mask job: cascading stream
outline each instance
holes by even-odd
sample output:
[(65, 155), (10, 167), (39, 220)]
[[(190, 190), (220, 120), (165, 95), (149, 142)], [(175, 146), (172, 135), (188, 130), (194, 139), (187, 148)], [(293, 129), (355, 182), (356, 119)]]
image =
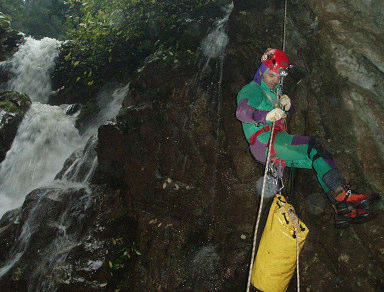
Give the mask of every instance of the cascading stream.
[(52, 182), (55, 175), (61, 168), (65, 160), (79, 145), (81, 140), (78, 131), (74, 126), (74, 122), (70, 117), (65, 115), (64, 109), (54, 106), (50, 106), (42, 103), (47, 102), (51, 91), (51, 84), (50, 75), (55, 65), (55, 60), (58, 55), (61, 42), (50, 38), (44, 38), (40, 41), (27, 37), (16, 53), (8, 60), (12, 77), (6, 84), (5, 90), (24, 92), (30, 97), (33, 103), (19, 127), (11, 148), (7, 153), (5, 160), (1, 163), (0, 174), (0, 217), (8, 210), (13, 209), (21, 205), (26, 195), (32, 190)]
[(0, 215), (2, 215), (8, 210), (19, 207), (28, 193), (34, 189), (48, 184), (53, 181), (56, 174), (61, 168), (66, 159), (79, 145), (81, 140), (79, 134), (72, 121), (65, 114), (63, 110), (55, 106), (44, 105), (37, 102), (33, 104), (20, 125), (16, 136), (11, 148), (8, 152), (5, 160), (2, 162), (0, 170)]
[[(82, 134), (76, 129), (74, 117), (66, 115), (65, 110), (60, 107), (47, 105), (51, 88), (50, 75), (55, 65), (55, 60), (59, 53), (60, 42), (53, 39), (45, 38), (39, 41), (27, 37), (25, 43), (20, 46), (19, 50), (8, 62), (11, 66), (12, 79), (8, 82), (3, 90), (26, 92), (33, 102), (19, 127), (12, 145), (0, 167), (0, 217), (9, 210), (17, 208), (21, 206), (26, 196), (32, 191), (39, 196), (32, 209), (27, 212), (28, 216), (20, 227), (21, 232), (9, 252), (6, 261), (0, 263), (0, 279), (22, 259), (30, 244), (34, 234), (44, 225), (44, 216), (50, 216), (49, 212), (59, 212), (60, 216), (56, 221), (51, 223), (57, 230), (55, 239), (49, 243), (34, 272), (30, 277), (29, 291), (55, 291), (54, 273), (56, 268), (65, 260), (70, 250), (77, 245), (80, 239), (78, 232), (84, 219), (84, 215), (92, 202), (88, 184), (97, 165), (97, 157), (95, 149), (97, 142), (97, 129), (107, 121), (115, 118), (121, 107), (122, 102), (129, 88), (129, 84), (111, 91), (101, 91), (97, 97), (98, 104), (101, 110), (93, 119)], [(55, 179), (69, 156), (76, 157), (62, 172), (60, 179)], [(52, 204), (48, 212), (47, 205)]]
[[(204, 102), (209, 107), (208, 111), (214, 113), (216, 120), (216, 127), (217, 149), (220, 143), (220, 134), (222, 114), (222, 83), (224, 59), (226, 46), (228, 45), (229, 41), (228, 35), (226, 33), (227, 24), (234, 7), (233, 1), (222, 7), (223, 16), (215, 21), (207, 36), (204, 37), (196, 53), (196, 72), (193, 76), (192, 83), (188, 85), (188, 89), (185, 91), (192, 90), (194, 96), (203, 96)], [(191, 117), (187, 115), (183, 122), (183, 134), (189, 131), (185, 128), (191, 123)], [(204, 80), (209, 74), (209, 84), (204, 84)], [(186, 166), (188, 158), (186, 157), (184, 161), (179, 162)], [(193, 101), (191, 107), (195, 106)], [(216, 173), (214, 178), (216, 181)]]
[[(223, 17), (215, 21), (214, 26), (206, 37), (202, 40), (198, 54), (198, 69), (194, 79), (194, 87), (196, 87), (198, 91), (205, 91), (205, 102), (208, 106), (208, 110), (216, 120), (216, 143), (215, 147), (217, 151), (215, 155), (215, 163), (217, 166), (218, 156), (218, 152), (221, 148), (222, 142), (220, 131), (222, 131), (222, 87), (223, 69), (225, 54), (225, 50), (229, 40), (228, 36), (225, 32), (229, 18), (234, 7), (233, 1), (222, 8), (224, 15)], [(215, 172), (213, 176), (212, 201), (214, 201), (216, 190), (216, 186), (218, 178), (218, 174)], [(201, 89), (202, 84), (201, 80), (205, 78), (209, 74), (209, 83), (205, 89)]]
[(129, 83), (125, 87), (117, 88), (111, 95), (101, 92), (97, 97), (97, 101), (100, 108), (102, 109), (94, 119), (92, 123), (82, 136), (83, 145), (85, 145), (84, 150), (81, 150), (83, 155), (78, 155), (74, 162), (71, 165), (63, 174), (62, 179), (66, 181), (82, 183), (87, 184), (92, 176), (97, 166), (97, 157), (95, 149), (97, 142), (97, 129), (106, 122), (116, 117), (121, 107), (123, 100), (126, 95), (129, 88)]
[[(0, 217), (8, 210), (18, 207), (22, 204), (24, 198), (31, 190), (51, 183), (69, 155), (75, 151), (81, 151), (92, 136), (96, 133), (99, 126), (116, 116), (128, 89), (128, 85), (117, 89), (112, 93), (100, 93), (97, 98), (101, 111), (93, 120), (86, 131), (81, 136), (75, 127), (73, 118), (66, 115), (64, 110), (56, 106), (51, 106), (41, 103), (48, 101), (51, 90), (50, 74), (54, 68), (55, 60), (58, 55), (60, 42), (50, 38), (44, 38), (40, 41), (27, 37), (25, 42), (9, 61), (13, 78), (6, 84), (6, 90), (25, 92), (34, 102), (20, 125), (12, 146), (0, 167)], [(79, 156), (70, 168), (71, 172), (67, 171), (62, 179), (70, 181), (87, 183), (97, 165), (97, 160), (94, 148), (98, 140), (94, 136), (89, 142), (90, 144), (81, 156)], [(78, 178), (80, 167), (82, 178)]]
[(55, 60), (58, 56), (61, 43), (60, 41), (50, 38), (44, 38), (41, 40), (36, 40), (30, 37), (27, 37), (24, 44), (20, 46), (18, 51), (9, 59), (9, 64), (11, 68), (11, 72), (12, 78), (6, 83), (5, 90), (27, 93), (31, 100), (35, 102), (47, 103), (49, 95), (52, 89), (51, 86), (50, 75), (54, 69), (55, 64)]

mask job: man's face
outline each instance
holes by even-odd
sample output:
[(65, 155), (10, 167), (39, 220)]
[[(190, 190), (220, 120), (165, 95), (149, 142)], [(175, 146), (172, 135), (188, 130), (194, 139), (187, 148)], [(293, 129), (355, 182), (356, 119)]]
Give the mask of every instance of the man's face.
[(263, 80), (267, 85), (270, 88), (268, 89), (273, 89), (278, 85), (280, 80), (280, 76), (274, 72), (270, 70), (267, 71), (269, 72), (264, 73), (263, 76)]

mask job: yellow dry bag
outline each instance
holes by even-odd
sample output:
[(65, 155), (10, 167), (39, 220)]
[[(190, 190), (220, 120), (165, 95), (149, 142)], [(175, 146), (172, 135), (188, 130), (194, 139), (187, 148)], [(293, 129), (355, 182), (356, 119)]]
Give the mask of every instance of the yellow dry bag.
[(296, 266), (297, 245), (296, 236), (298, 236), (299, 253), (303, 246), (309, 230), (306, 226), (295, 214), (293, 206), (287, 203), (286, 199), (281, 195), (277, 194), (272, 203), (254, 262), (251, 278), (251, 284), (260, 291), (267, 292), (283, 292), (287, 290), (291, 278), (295, 270)]

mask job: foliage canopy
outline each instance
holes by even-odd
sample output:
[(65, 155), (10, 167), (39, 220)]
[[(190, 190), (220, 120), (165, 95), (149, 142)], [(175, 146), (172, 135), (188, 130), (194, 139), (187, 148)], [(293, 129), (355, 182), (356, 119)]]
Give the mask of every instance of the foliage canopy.
[[(182, 46), (179, 42), (180, 36), (185, 32), (185, 28), (192, 19), (201, 18), (200, 11), (204, 7), (217, 5), (217, 1), (211, 0), (111, 0), (66, 0), (67, 21), (65, 27), (72, 28), (67, 31), (70, 41), (65, 44), (65, 57), (62, 64), (62, 69), (69, 70), (68, 77), (72, 76), (71, 82), (79, 82), (83, 85), (94, 86), (98, 87), (104, 78), (109, 74), (118, 74), (137, 67), (147, 56), (162, 48), (177, 47)], [(115, 68), (113, 73), (108, 68)]]
[(62, 26), (65, 21), (65, 9), (64, 0), (0, 0), (0, 11), (12, 17), (12, 21), (11, 25), (13, 29), (20, 31), (35, 38), (50, 37), (61, 39), (64, 39), (65, 35), (65, 27)]

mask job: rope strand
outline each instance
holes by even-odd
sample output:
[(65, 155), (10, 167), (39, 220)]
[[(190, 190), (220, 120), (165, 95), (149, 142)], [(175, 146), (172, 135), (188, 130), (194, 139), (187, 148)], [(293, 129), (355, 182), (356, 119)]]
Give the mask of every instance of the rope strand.
[[(252, 252), (250, 265), (248, 277), (247, 286), (246, 292), (249, 292), (252, 272), (256, 250), (257, 235), (261, 216), (261, 212), (263, 204), (267, 174), (269, 166), (271, 150), (272, 139), (270, 139), (268, 147), (268, 153), (267, 157), (263, 183), (262, 190), (257, 218), (254, 233)], [(300, 285), (299, 262), (299, 252), (298, 227), (295, 231), (296, 237), (296, 259), (297, 269), (296, 267), (297, 273), (297, 291), (300, 292)], [(285, 51), (286, 30), (287, 8), (287, 0), (285, 0), (284, 16), (283, 29), (283, 37), (282, 50)], [(281, 78), (280, 85), (280, 90), (276, 99), (277, 102), (280, 94), (281, 97), (282, 92), (283, 78)], [(275, 124), (275, 120), (272, 126), (270, 138), (274, 136), (273, 135)]]
[[(270, 160), (271, 149), (272, 141), (274, 139), (270, 139), (268, 147), (268, 154), (266, 162), (262, 191), (258, 213), (256, 223), (254, 234), (252, 251), (251, 260), (248, 277), (247, 287), (246, 291), (249, 292), (253, 266), (256, 250), (256, 246), (257, 234), (261, 216), (261, 212), (264, 198), (266, 179)], [(275, 121), (274, 121), (272, 126), (271, 133), (271, 137), (272, 137), (274, 130), (275, 125)]]
[(297, 292), (300, 292), (300, 280), (299, 263), (299, 241), (298, 239), (299, 235), (297, 231), (296, 234), (296, 263), (297, 267), (296, 265), (297, 277)]
[(285, 9), (284, 16), (283, 31), (283, 39), (282, 50), (285, 51), (285, 44), (286, 36), (285, 38), (286, 32), (286, 27), (287, 11), (287, 0), (285, 0)]
[[(297, 227), (296, 237), (296, 262), (297, 280), (297, 291), (300, 292), (300, 280), (299, 261), (299, 246), (298, 233), (298, 229)], [(286, 30), (287, 11), (287, 0), (285, 0), (285, 9), (284, 16), (283, 35), (283, 41), (282, 50), (285, 51)], [(283, 83), (283, 80), (282, 81)]]

